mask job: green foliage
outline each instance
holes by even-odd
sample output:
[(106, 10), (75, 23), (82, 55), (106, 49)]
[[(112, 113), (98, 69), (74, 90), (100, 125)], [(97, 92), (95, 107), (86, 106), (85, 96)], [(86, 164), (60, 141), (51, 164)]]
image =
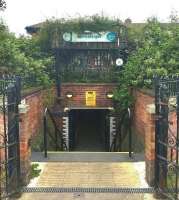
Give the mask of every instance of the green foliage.
[[(26, 82), (27, 86), (33, 86), (33, 84), (47, 86), (53, 83), (53, 79), (55, 76), (53, 65), (54, 65), (54, 59), (52, 55), (52, 48), (61, 44), (63, 33), (73, 31), (79, 33), (89, 30), (94, 32), (113, 31), (120, 33), (121, 39), (128, 32), (129, 52), (129, 56), (123, 70), (119, 73), (112, 69), (112, 73), (107, 75), (101, 75), (105, 80), (113, 82), (118, 75), (119, 88), (115, 92), (115, 98), (117, 106), (121, 109), (129, 107), (133, 101), (130, 94), (130, 87), (151, 88), (152, 86), (152, 80), (154, 75), (164, 75), (179, 74), (179, 33), (178, 16), (174, 15), (171, 15), (171, 23), (163, 25), (154, 18), (149, 19), (146, 25), (143, 25), (139, 28), (135, 28), (131, 25), (126, 28), (119, 19), (113, 19), (103, 16), (95, 15), (90, 17), (81, 17), (73, 19), (55, 19), (47, 20), (45, 24), (40, 31), (39, 35), (34, 38), (22, 37), (16, 38), (13, 34), (9, 33), (8, 29), (4, 23), (0, 21), (0, 72), (7, 71), (18, 74), (28, 78)], [(92, 81), (79, 73), (77, 73), (77, 77), (74, 78), (78, 81), (87, 82)], [(62, 80), (65, 79), (71, 82), (71, 71), (67, 70)], [(94, 73), (90, 75), (98, 81), (101, 77)]]
[[(108, 31), (120, 32), (121, 36), (125, 33), (126, 29), (125, 27), (119, 19), (111, 18), (104, 16), (96, 15), (92, 15), (94, 16), (79, 17), (77, 18), (67, 19), (61, 18), (63, 19), (53, 19), (47, 20), (45, 24), (43, 26), (40, 31), (39, 38), (39, 44), (41, 44), (42, 49), (45, 51), (49, 50), (50, 51), (52, 50), (53, 46), (58, 45), (60, 45), (60, 42), (62, 42), (62, 37), (63, 33), (67, 32), (71, 32), (82, 33), (85, 31), (99, 32)], [(54, 38), (57, 42), (58, 40), (57, 44), (55, 43), (54, 42)]]
[[(68, 32), (82, 33), (85, 31), (99, 32), (108, 31), (112, 31), (117, 32), (120, 36), (121, 42), (125, 36), (126, 38), (126, 28), (123, 24), (119, 19), (111, 18), (104, 16), (96, 15), (91, 16), (81, 17), (69, 19), (54, 19), (48, 20), (43, 24), (37, 37), (38, 37), (39, 46), (41, 47), (42, 52), (52, 54), (54, 49), (59, 47), (63, 47), (64, 43), (63, 38), (63, 33)], [(77, 82), (114, 82), (116, 79), (117, 70), (114, 70), (112, 66), (110, 72), (100, 71), (93, 69), (87, 69), (87, 64), (85, 58), (86, 54), (83, 55), (82, 53), (78, 54), (79, 52), (61, 50), (60, 52), (61, 72), (61, 80), (64, 82), (72, 82), (70, 81)], [(119, 56), (120, 52), (118, 49), (110, 53), (114, 55), (112, 57)], [(69, 57), (72, 58), (70, 62)], [(77, 58), (76, 61), (73, 57)]]
[(40, 48), (38, 45), (38, 41), (34, 38), (21, 37), (16, 40), (16, 44), (20, 52), (24, 52), (19, 57), (20, 62), (16, 70), (17, 73), (26, 78), (25, 80), (27, 84), (27, 86), (33, 86), (34, 84), (37, 86), (41, 85), (45, 87), (52, 84), (51, 74), (53, 66), (53, 57), (41, 52)]
[(9, 32), (7, 27), (1, 20), (0, 25), (0, 42), (1, 40), (0, 47), (0, 65), (1, 69), (3, 68), (4, 71), (5, 67), (7, 67), (12, 71), (14, 71), (14, 63), (15, 57), (16, 57), (18, 53), (17, 54), (17, 49), (14, 43), (15, 39), (14, 35), (10, 33)]
[(157, 75), (160, 76), (164, 76), (168, 75), (179, 74), (179, 26), (175, 21), (170, 24), (161, 25), (156, 18), (150, 18), (147, 23), (143, 30), (142, 34), (139, 34), (135, 42), (136, 50), (132, 52), (129, 56), (128, 60), (122, 72), (119, 77), (119, 85), (120, 85), (115, 94), (115, 98), (119, 103), (119, 107), (124, 108), (130, 106), (132, 102), (130, 93), (129, 88), (133, 87), (146, 88), (152, 88), (153, 76)]
[(83, 68), (70, 66), (65, 66), (65, 68), (62, 73), (61, 78), (63, 82), (69, 82), (74, 81), (72, 82), (87, 83), (106, 83), (110, 83), (117, 82), (118, 78), (119, 70), (115, 67), (117, 66), (110, 66), (110, 69), (105, 70), (105, 69), (100, 70), (96, 69), (90, 69), (83, 67)]
[(41, 169), (38, 169), (39, 165), (38, 163), (35, 163), (31, 165), (30, 178), (31, 179), (38, 177), (40, 175)]
[(25, 78), (25, 86), (28, 87), (36, 85), (34, 86), (46, 86), (51, 85), (52, 81), (50, 77), (52, 72), (52, 70), (48, 70), (53, 67), (53, 58), (50, 56), (46, 54), (41, 52), (40, 48), (37, 43), (37, 40), (33, 38), (25, 37), (16, 38), (13, 34), (9, 32), (7, 27), (6, 26), (3, 22), (0, 22), (0, 41), (1, 39), (0, 48), (0, 73), (4, 73), (4, 72), (12, 74), (16, 74), (20, 75)]
[[(15, 73), (20, 75), (25, 78), (23, 82), (25, 83), (24, 87), (45, 86), (51, 85), (54, 81), (55, 74), (54, 67), (54, 60), (53, 51), (54, 45), (54, 40), (60, 44), (62, 40), (62, 33), (72, 31), (79, 33), (88, 30), (96, 32), (107, 31), (113, 31), (120, 32), (121, 37), (126, 30), (124, 26), (119, 19), (108, 18), (104, 16), (95, 15), (90, 17), (81, 17), (73, 19), (65, 20), (67, 19), (58, 19), (47, 20), (46, 24), (41, 29), (39, 34), (34, 37), (23, 37), (17, 38), (12, 34), (8, 30), (6, 26), (2, 23), (0, 23), (2, 27), (2, 33), (0, 36), (1, 41), (0, 46), (0, 64), (1, 72), (7, 71), (9, 73)], [(83, 75), (82, 76), (77, 72), (77, 78), (74, 71), (73, 81), (81, 82), (88, 82), (95, 78), (96, 83), (100, 79), (107, 82), (111, 81), (111, 77), (107, 73), (103, 74), (94, 72), (87, 73), (90, 78)], [(67, 70), (61, 80), (71, 80), (72, 72)]]

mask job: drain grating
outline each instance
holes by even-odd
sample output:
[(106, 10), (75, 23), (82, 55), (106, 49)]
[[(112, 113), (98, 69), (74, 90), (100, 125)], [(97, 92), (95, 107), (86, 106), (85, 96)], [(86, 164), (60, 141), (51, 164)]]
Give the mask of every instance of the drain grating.
[(73, 193), (73, 198), (83, 198), (84, 200), (85, 194), (86, 193), (82, 193), (77, 192)]
[(22, 190), (22, 192), (27, 193), (31, 193), (35, 192), (40, 193), (154, 193), (155, 189), (151, 187), (149, 188), (112, 188), (108, 187), (104, 188), (91, 188), (73, 187), (69, 188), (51, 187), (24, 187)]

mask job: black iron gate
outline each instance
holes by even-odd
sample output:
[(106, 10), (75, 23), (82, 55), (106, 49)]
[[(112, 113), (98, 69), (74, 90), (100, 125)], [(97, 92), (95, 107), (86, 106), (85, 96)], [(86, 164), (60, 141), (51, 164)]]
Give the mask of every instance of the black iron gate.
[(155, 139), (156, 143), (155, 147), (156, 151), (155, 172), (155, 185), (158, 192), (163, 198), (174, 199), (178, 199), (178, 195), (179, 183), (178, 185), (179, 177), (179, 164), (178, 160), (179, 152), (179, 77), (173, 78), (156, 78), (155, 85), (155, 94), (156, 116), (156, 135)]
[(6, 197), (18, 192), (20, 187), (20, 161), (19, 138), (19, 124), (18, 105), (20, 102), (20, 77), (4, 77), (0, 79), (0, 199), (6, 198)]

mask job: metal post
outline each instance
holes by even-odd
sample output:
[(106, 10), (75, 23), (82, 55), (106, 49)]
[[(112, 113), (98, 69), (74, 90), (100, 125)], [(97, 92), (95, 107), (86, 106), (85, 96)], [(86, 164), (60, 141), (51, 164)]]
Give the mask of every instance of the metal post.
[(132, 137), (131, 124), (132, 126), (131, 119), (131, 113), (130, 108), (128, 108), (129, 122), (129, 128), (128, 126), (129, 130), (129, 157), (132, 158)]
[[(161, 157), (167, 159), (167, 148), (168, 147), (163, 144), (167, 144), (168, 138), (168, 111), (169, 113), (168, 104), (168, 99), (166, 88), (162, 86), (161, 85), (160, 79), (157, 77), (155, 81), (155, 100), (156, 114), (155, 133), (155, 183), (156, 195), (163, 198), (163, 194), (161, 193), (162, 191), (163, 193), (166, 188), (167, 180), (167, 160), (163, 161), (162, 167), (161, 165), (160, 167)], [(160, 188), (161, 192), (158, 192), (159, 191), (158, 189)]]
[(47, 110), (46, 109), (43, 121), (44, 125), (44, 157), (47, 158), (47, 123), (46, 114)]
[(17, 113), (16, 124), (16, 134), (17, 150), (17, 187), (18, 191), (17, 192), (21, 191), (20, 190), (20, 186), (21, 174), (20, 156), (20, 145), (19, 130), (19, 112), (18, 105), (20, 104), (21, 100), (21, 79), (20, 77), (16, 77), (16, 88), (17, 96), (16, 109), (15, 107), (16, 111), (15, 112)]
[(157, 76), (155, 79), (155, 110), (156, 116), (155, 114), (156, 119), (155, 126), (155, 179), (154, 177), (155, 185), (155, 189), (158, 190), (159, 176), (159, 163), (157, 155), (158, 155), (158, 144), (159, 128), (159, 113), (160, 115), (159, 110), (159, 80)]
[(176, 144), (176, 150), (177, 148), (176, 153), (176, 175), (175, 190), (175, 199), (177, 200), (178, 198), (178, 157), (179, 141), (179, 78), (177, 78), (176, 88), (177, 92), (176, 90), (177, 105), (176, 112), (177, 117), (176, 115), (177, 119), (177, 129)]
[(62, 135), (59, 142), (60, 144), (60, 149), (59, 150), (63, 151), (64, 150), (63, 147), (63, 137)]
[[(15, 85), (8, 86), (7, 91), (7, 124), (8, 148), (7, 147), (8, 155), (8, 166), (7, 164), (8, 172), (8, 179), (11, 180), (15, 175), (15, 178), (13, 182), (12, 181), (8, 183), (9, 187), (8, 190), (8, 194), (12, 194), (10, 193), (15, 189), (16, 192), (18, 192), (20, 185), (19, 186), (20, 180), (20, 158), (19, 153), (20, 155), (19, 148), (19, 144), (18, 146), (19, 140), (19, 134), (18, 125), (19, 127), (18, 120), (18, 98), (14, 95), (16, 94), (18, 89), (16, 83), (15, 84)], [(12, 115), (13, 112), (16, 115)], [(14, 173), (15, 171), (16, 169), (16, 173)], [(13, 145), (11, 144), (16, 143)]]
[(18, 76), (16, 77), (16, 81), (17, 95), (17, 102), (20, 103), (21, 101), (21, 80), (20, 76)]
[(55, 128), (55, 150), (58, 151), (58, 133), (56, 127)]
[(8, 160), (7, 145), (7, 132), (6, 117), (6, 113), (7, 115), (6, 110), (6, 105), (5, 96), (5, 92), (3, 95), (3, 114), (4, 130), (4, 144), (5, 148), (4, 146), (5, 150), (5, 175), (6, 181), (5, 186), (6, 184), (5, 188), (6, 186), (6, 193), (8, 193)]
[(59, 49), (57, 48), (55, 48), (55, 65), (56, 79), (57, 94), (58, 97), (62, 96), (61, 95), (61, 87), (60, 72), (60, 62)]

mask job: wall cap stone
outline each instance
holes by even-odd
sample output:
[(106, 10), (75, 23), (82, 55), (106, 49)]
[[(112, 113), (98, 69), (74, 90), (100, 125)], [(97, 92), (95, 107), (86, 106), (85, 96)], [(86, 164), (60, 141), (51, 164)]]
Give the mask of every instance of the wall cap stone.
[(37, 88), (32, 88), (26, 89), (22, 91), (22, 98), (28, 97), (37, 93), (39, 93), (43, 90), (45, 89), (42, 87), (35, 87)]
[(155, 104), (148, 104), (146, 109), (148, 113), (153, 114), (155, 114)]
[(20, 115), (21, 114), (24, 114), (28, 112), (29, 108), (29, 106), (30, 105), (26, 104), (26, 99), (21, 100), (21, 102), (18, 106)]
[(114, 107), (102, 107), (96, 106), (92, 107), (88, 106), (84, 106), (78, 107), (80, 106), (75, 106), (73, 107), (65, 107), (64, 110), (65, 112), (71, 110), (88, 110), (86, 109), (91, 110), (89, 109), (94, 110), (114, 110)]
[(143, 94), (147, 95), (151, 97), (155, 97), (155, 95), (154, 90), (150, 89), (138, 88), (133, 88), (134, 91), (139, 92)]

